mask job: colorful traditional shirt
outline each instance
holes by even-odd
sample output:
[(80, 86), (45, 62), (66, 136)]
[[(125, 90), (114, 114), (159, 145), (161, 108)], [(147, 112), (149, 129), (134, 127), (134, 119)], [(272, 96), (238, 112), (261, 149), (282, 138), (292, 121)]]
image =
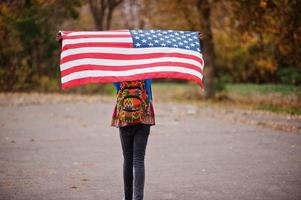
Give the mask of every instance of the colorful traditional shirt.
[[(144, 124), (155, 125), (155, 121), (154, 110), (152, 102), (152, 93), (151, 86), (152, 80), (150, 79), (146, 79), (145, 82), (145, 87), (148, 98), (148, 102), (149, 104), (148, 108), (149, 110), (145, 113), (145, 116), (142, 122), (140, 122)], [(132, 125), (130, 124), (119, 120), (118, 116), (117, 101), (116, 102), (112, 116), (111, 126), (117, 127), (121, 127), (129, 125)], [(117, 95), (121, 87), (120, 86), (121, 82), (115, 82), (114, 85), (117, 91)]]

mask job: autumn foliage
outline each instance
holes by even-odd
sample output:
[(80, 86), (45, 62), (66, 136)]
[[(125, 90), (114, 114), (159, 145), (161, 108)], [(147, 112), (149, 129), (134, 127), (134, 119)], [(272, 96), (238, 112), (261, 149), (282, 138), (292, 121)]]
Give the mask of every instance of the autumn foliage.
[(125, 0), (111, 1), (107, 0), (101, 1), (75, 0), (71, 1), (65, 0), (15, 0), (0, 2), (0, 91), (36, 90), (51, 91), (59, 91), (59, 55), (60, 45), (54, 40), (58, 29), (83, 30), (122, 29), (132, 28), (151, 29), (165, 29), (201, 31), (207, 70), (205, 74), (212, 70), (212, 83), (223, 82), (283, 83), (296, 85), (301, 83), (301, 1), (295, 0), (256, 0), (252, 1), (244, 0), (239, 1), (231, 0), (220, 1), (216, 0)]

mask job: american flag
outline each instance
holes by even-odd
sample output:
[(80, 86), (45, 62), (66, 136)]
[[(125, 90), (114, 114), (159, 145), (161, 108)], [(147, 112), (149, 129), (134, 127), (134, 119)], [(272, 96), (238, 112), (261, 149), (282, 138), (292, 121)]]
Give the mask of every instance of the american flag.
[(204, 64), (198, 32), (166, 30), (114, 30), (112, 31), (60, 31), (62, 35), (62, 47), (60, 65), (62, 89), (93, 83), (117, 82), (124, 81), (158, 78), (176, 78), (196, 81), (202, 88), (203, 68)]

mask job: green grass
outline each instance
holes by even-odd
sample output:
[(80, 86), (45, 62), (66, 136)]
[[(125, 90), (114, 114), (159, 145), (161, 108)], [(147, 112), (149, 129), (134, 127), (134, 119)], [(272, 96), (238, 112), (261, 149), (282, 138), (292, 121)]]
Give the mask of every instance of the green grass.
[(244, 95), (249, 94), (255, 93), (254, 92), (263, 94), (274, 93), (280, 93), (284, 95), (294, 95), (301, 96), (301, 86), (288, 85), (276, 84), (256, 84), (250, 83), (248, 84), (228, 84), (227, 83), (226, 88), (231, 94), (231, 92), (240, 94)]
[(153, 82), (152, 85), (153, 88), (186, 88), (190, 86), (186, 83), (176, 82)]
[[(226, 88), (229, 93), (237, 93), (243, 95), (255, 93), (267, 94), (270, 93), (280, 93), (284, 95), (294, 95), (301, 96), (301, 86), (288, 85), (278, 84), (263, 84), (245, 83), (242, 83), (238, 84), (226, 84)], [(193, 89), (200, 89), (200, 87), (196, 84), (179, 83), (165, 82), (156, 82), (151, 86), (155, 89), (165, 90), (163, 89), (165, 89), (169, 91), (180, 90), (187, 90), (193, 87)]]
[(256, 109), (269, 111), (279, 113), (287, 113), (293, 115), (301, 115), (301, 110), (300, 108), (296, 108), (287, 106), (282, 107), (280, 106), (276, 106), (265, 104), (263, 105), (259, 105), (255, 107)]
[(256, 109), (269, 111), (279, 113), (286, 113), (294, 115), (301, 115), (301, 108), (299, 102), (301, 98), (301, 86), (288, 85), (278, 84), (254, 84), (248, 83), (250, 84), (227, 84), (226, 86), (227, 92), (229, 97), (233, 99), (239, 99), (239, 101), (243, 103), (252, 105)]
[(163, 100), (176, 101), (181, 101), (198, 100), (202, 93), (201, 87), (195, 83), (183, 83), (175, 82), (177, 83), (169, 82), (154, 82), (152, 85), (152, 90), (157, 99)]
[[(236, 106), (243, 105), (247, 105), (259, 110), (263, 110), (280, 113), (286, 113), (296, 115), (301, 115), (301, 109), (299, 101), (301, 97), (301, 86), (286, 85), (274, 84), (255, 84), (250, 83), (246, 84), (225, 84), (226, 92), (222, 92), (228, 97), (221, 101), (227, 100), (229, 102), (235, 102)], [(157, 99), (162, 99), (179, 101), (184, 102), (200, 101), (205, 98), (199, 98), (205, 93), (201, 89), (197, 84), (180, 83), (164, 82), (154, 82), (153, 85), (153, 92), (155, 92)]]

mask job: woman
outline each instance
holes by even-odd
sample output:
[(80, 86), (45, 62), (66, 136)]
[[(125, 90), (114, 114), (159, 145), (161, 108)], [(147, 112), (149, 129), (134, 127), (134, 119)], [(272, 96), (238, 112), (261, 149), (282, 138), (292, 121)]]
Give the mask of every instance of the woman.
[[(125, 200), (132, 200), (133, 192), (134, 187), (134, 200), (142, 200), (144, 193), (145, 171), (144, 163), (145, 151), (150, 131), (150, 126), (155, 125), (155, 120), (153, 106), (152, 102), (151, 79), (145, 80), (129, 81), (114, 83), (117, 91), (117, 99), (112, 118), (112, 121), (111, 125), (119, 128), (119, 132), (123, 153), (124, 160), (123, 165), (124, 193)], [(134, 174), (132, 173), (134, 168)]]
[[(155, 120), (152, 102), (152, 93), (151, 86), (152, 80), (148, 78), (147, 80), (127, 81), (114, 83), (117, 91), (117, 99), (112, 118), (111, 126), (118, 127), (123, 153), (124, 160), (123, 165), (124, 193), (124, 200), (132, 200), (133, 193), (134, 191), (134, 200), (143, 200), (144, 192), (145, 172), (144, 163), (145, 151), (150, 131), (150, 126), (155, 125)], [(61, 33), (56, 34), (56, 40), (61, 43), (62, 39)]]

